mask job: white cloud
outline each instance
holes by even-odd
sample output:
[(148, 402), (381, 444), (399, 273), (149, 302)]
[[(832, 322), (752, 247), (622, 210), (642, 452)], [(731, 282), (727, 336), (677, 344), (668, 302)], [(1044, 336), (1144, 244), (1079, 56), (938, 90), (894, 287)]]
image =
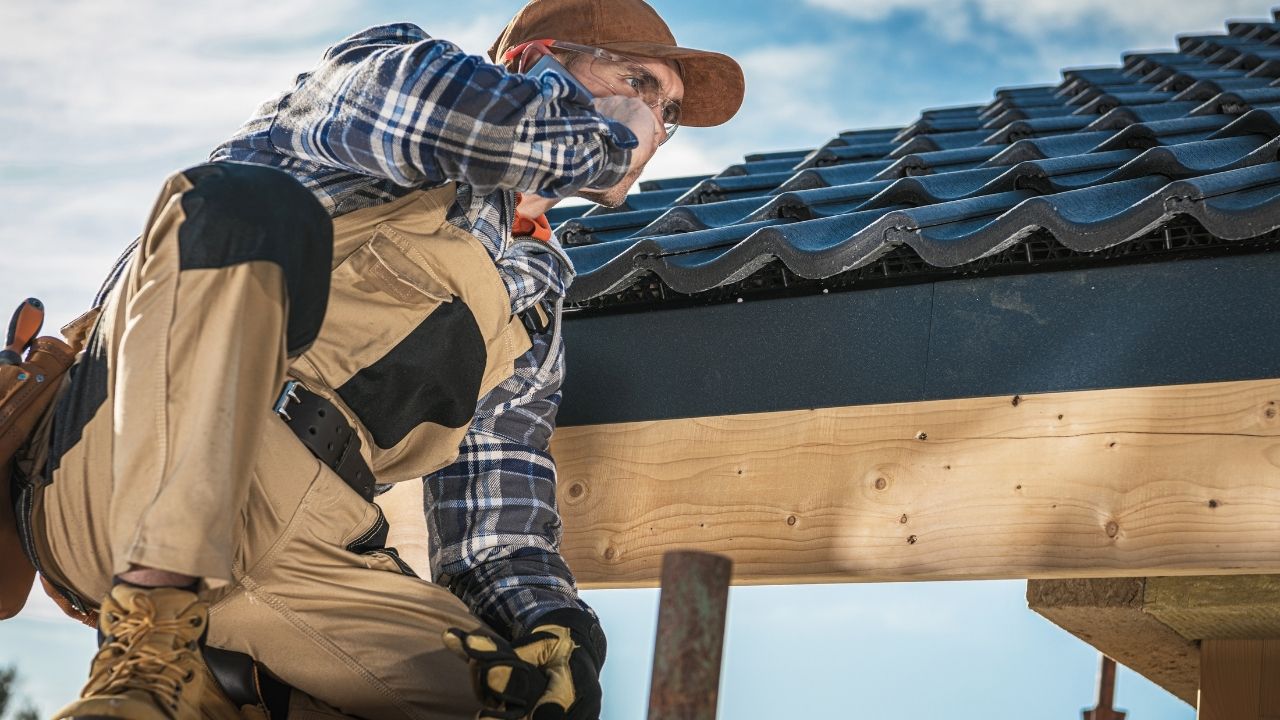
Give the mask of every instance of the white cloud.
[[(1060, 81), (1060, 69), (1094, 65), (1119, 65), (1123, 50), (1175, 49), (1175, 36), (1225, 32), (1224, 19), (1235, 17), (1269, 19), (1270, 8), (1259, 0), (1181, 0), (1174, 4), (1161, 0), (803, 0), (806, 5), (824, 12), (834, 24), (828, 34), (837, 37), (826, 53), (808, 54), (811, 62), (826, 56), (827, 73), (840, 77), (839, 96), (864, 100), (870, 108), (870, 117), (852, 117), (846, 110), (860, 111), (860, 105), (827, 101), (841, 111), (841, 128), (907, 123), (915, 118), (914, 110), (905, 118), (900, 111), (928, 106), (987, 103), (995, 86), (1052, 84)], [(997, 79), (977, 95), (961, 95), (950, 89), (969, 86), (968, 75), (977, 72)], [(837, 14), (852, 21), (841, 24)]]
[[(63, 3), (10, 3), (0, 9), (0, 26), (5, 28), (0, 48), (0, 94), (19, 100), (0, 107), (0, 122), (9, 130), (0, 137), (0, 155), (9, 163), (43, 163), (61, 161), (84, 165), (204, 153), (238, 126), (260, 104), (289, 86), (296, 74), (314, 65), (326, 45), (355, 30), (364, 7), (356, 0), (277, 0), (271, 3), (243, 0), (191, 4), (144, 0), (124, 4), (77, 0)], [(484, 16), (437, 24), (430, 32), (457, 42), (470, 51), (483, 52), (502, 23), (497, 17)], [(56, 143), (30, 143), (33, 134), (48, 134)]]
[(663, 145), (646, 167), (641, 180), (717, 173), (729, 165), (740, 161), (745, 151), (736, 145), (730, 146), (708, 144), (702, 135), (714, 132), (698, 128), (682, 128), (669, 142)]
[(947, 36), (956, 28), (969, 29), (969, 18), (976, 16), (986, 23), (1029, 38), (1050, 41), (1064, 30), (1108, 29), (1122, 32), (1142, 45), (1168, 47), (1176, 33), (1206, 31), (1221, 32), (1223, 18), (1238, 16), (1261, 17), (1270, 15), (1267, 5), (1256, 0), (1181, 0), (1173, 4), (1168, 0), (972, 0), (954, 0), (946, 2), (935, 0), (804, 0), (808, 5), (837, 12), (857, 21), (873, 22), (886, 19), (896, 12), (914, 12), (926, 15), (929, 27)]
[(432, 36), (449, 40), (466, 52), (475, 55), (487, 55), (488, 50), (510, 18), (496, 14), (477, 15), (471, 14), (466, 21), (451, 19), (444, 22), (432, 22), (429, 26), (424, 28)]
[(46, 594), (43, 590), (41, 584), (37, 581), (30, 593), (26, 604), (17, 619), (34, 622), (61, 623), (68, 624), (74, 622), (64, 614), (61, 610)]
[[(0, 234), (5, 252), (0, 262), (0, 286), (15, 294), (41, 296), (51, 308), (50, 328), (75, 316), (86, 304), (119, 251), (140, 229), (163, 179), (175, 169), (199, 163), (262, 103), (290, 85), (295, 75), (314, 65), (327, 45), (367, 25), (414, 19), (386, 6), (375, 10), (357, 0), (227, 0), (206, 4), (135, 0), (129, 3), (72, 0), (54, 3), (0, 3), (0, 129)], [(507, 19), (493, 13), (452, 13), (427, 27), (429, 33), (452, 40), (470, 52), (483, 53)]]
[(835, 117), (830, 104), (824, 101), (830, 94), (838, 74), (832, 64), (833, 48), (816, 44), (787, 46), (765, 46), (739, 57), (745, 75), (750, 78), (752, 93), (747, 97), (744, 112), (754, 122), (777, 129), (786, 128), (829, 136), (840, 123), (848, 120)]

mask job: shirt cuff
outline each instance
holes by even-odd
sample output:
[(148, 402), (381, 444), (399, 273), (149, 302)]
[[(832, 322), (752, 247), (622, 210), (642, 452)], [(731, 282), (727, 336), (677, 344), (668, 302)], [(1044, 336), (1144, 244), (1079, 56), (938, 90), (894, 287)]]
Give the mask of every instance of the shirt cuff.
[(611, 188), (623, 180), (630, 169), (633, 151), (638, 145), (638, 140), (632, 131), (622, 123), (607, 119), (608, 132), (604, 134), (605, 144), (604, 150), (605, 158), (601, 172), (586, 187), (590, 189), (601, 190)]

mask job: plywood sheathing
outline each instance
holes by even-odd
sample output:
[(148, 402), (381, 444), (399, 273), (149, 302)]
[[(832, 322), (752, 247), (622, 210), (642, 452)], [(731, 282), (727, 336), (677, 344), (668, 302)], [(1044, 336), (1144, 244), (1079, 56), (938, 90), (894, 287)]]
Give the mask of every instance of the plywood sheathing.
[(1100, 579), (1062, 579), (1029, 581), (1027, 594), (1028, 604), (1037, 613), (1193, 706), (1196, 702), (1200, 676), (1198, 644), (1182, 636), (1143, 609), (1146, 580), (1141, 578), (1104, 578)]
[(1187, 639), (1253, 639), (1280, 638), (1280, 576), (1259, 575), (1253, 576), (1213, 577), (1173, 577), (1151, 578), (1146, 581), (1144, 609)]

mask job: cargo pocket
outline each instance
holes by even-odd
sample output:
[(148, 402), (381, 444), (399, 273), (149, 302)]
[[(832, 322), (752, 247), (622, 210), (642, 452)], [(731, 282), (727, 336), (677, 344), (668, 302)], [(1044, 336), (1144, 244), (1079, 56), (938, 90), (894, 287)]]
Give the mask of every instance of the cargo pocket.
[(472, 310), (429, 268), (410, 260), (406, 241), (392, 228), (380, 225), (372, 239), (345, 259), (333, 272), (329, 313), (316, 344), (290, 372), (306, 384), (312, 374), (321, 386), (333, 387), (342, 401), (359, 420), (378, 449), (392, 449), (417, 426), (428, 422), (451, 428), (464, 427), (472, 418), (488, 355), (485, 340)]
[(380, 227), (370, 240), (348, 256), (332, 271), (329, 307), (319, 335), (311, 348), (294, 363), (290, 373), (301, 380), (316, 380), (322, 387), (336, 387), (376, 360), (402, 339), (425, 317), (453, 296), (448, 288), (425, 269), (414, 263), (387, 232)]
[(374, 363), (363, 369), (337, 389), (338, 395), (360, 418), (378, 447), (385, 450), (394, 447), (415, 428), (424, 423), (433, 423), (455, 429), (467, 425), (473, 417), (486, 364), (487, 351), (485, 340), (472, 312), (461, 299), (455, 297), (438, 307), (402, 340)]
[(370, 504), (377, 514), (372, 526), (346, 545), (346, 551), (360, 556), (367, 567), (371, 569), (390, 571), (413, 577), (418, 577), (414, 570), (401, 558), (395, 548), (386, 546), (389, 530), (389, 524), (381, 508), (375, 504)]

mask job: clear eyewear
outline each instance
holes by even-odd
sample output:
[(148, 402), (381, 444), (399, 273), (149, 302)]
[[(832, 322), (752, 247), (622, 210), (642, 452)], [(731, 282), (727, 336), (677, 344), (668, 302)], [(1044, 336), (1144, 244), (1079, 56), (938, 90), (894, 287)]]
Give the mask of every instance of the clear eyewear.
[[(679, 102), (664, 95), (661, 84), (655, 75), (634, 58), (617, 54), (598, 48), (554, 40), (549, 48), (578, 54), (591, 59), (590, 74), (614, 94), (635, 94), (652, 109), (658, 110), (666, 132), (665, 144), (680, 126), (681, 107)], [(626, 84), (631, 93), (620, 93), (615, 85), (616, 81)], [(597, 60), (613, 64), (614, 68), (602, 68), (597, 65)]]

